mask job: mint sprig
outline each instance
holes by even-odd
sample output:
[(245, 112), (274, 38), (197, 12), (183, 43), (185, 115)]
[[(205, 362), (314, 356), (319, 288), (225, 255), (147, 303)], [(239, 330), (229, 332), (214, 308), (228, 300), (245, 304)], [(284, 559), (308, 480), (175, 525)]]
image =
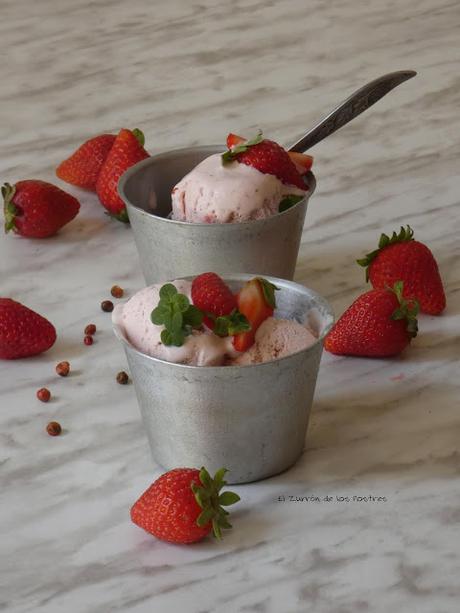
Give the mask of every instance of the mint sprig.
[(245, 315), (244, 315), (235, 308), (229, 315), (221, 316), (217, 317), (214, 323), (213, 332), (220, 337), (232, 336), (239, 333), (251, 330), (251, 325)]
[(163, 325), (164, 329), (161, 333), (161, 340), (164, 345), (183, 346), (186, 336), (190, 335), (193, 329), (199, 328), (202, 324), (204, 315), (203, 312), (193, 305), (191, 305), (187, 296), (179, 293), (177, 289), (174, 285), (169, 283), (162, 286), (159, 293), (160, 299), (158, 306), (151, 312), (151, 320), (154, 325)]
[(257, 135), (253, 138), (245, 141), (242, 143), (233, 147), (222, 154), (222, 164), (228, 163), (234, 161), (237, 155), (245, 152), (252, 146), (261, 143), (264, 138), (262, 131), (259, 131)]

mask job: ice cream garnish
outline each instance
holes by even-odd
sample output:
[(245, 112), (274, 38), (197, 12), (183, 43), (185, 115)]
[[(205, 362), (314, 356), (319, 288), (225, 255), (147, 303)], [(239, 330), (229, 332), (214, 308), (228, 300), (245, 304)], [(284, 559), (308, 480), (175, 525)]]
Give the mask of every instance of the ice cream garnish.
[(287, 151), (275, 141), (263, 138), (262, 131), (255, 138), (239, 142), (235, 134), (231, 140), (232, 146), (221, 156), (223, 165), (234, 161), (254, 168), (264, 174), (268, 174), (276, 176), (283, 184), (295, 186), (304, 191), (308, 189), (299, 170)]
[(164, 329), (161, 333), (161, 340), (164, 345), (182, 346), (185, 341), (186, 336), (190, 335), (193, 329), (200, 327), (203, 321), (204, 313), (193, 305), (191, 305), (187, 296), (178, 292), (177, 288), (172, 284), (169, 283), (162, 286), (159, 293), (160, 299), (158, 306), (151, 312), (151, 320), (154, 325), (164, 325)]
[[(213, 332), (217, 335), (223, 337), (231, 335), (230, 336), (251, 330), (251, 325), (245, 315), (238, 311), (238, 309), (234, 309), (229, 315), (221, 316), (217, 317), (214, 322)], [(207, 317), (213, 318), (213, 315), (207, 313)]]
[(265, 319), (272, 316), (276, 307), (275, 292), (278, 288), (269, 281), (263, 278), (257, 277), (247, 282), (242, 288), (238, 295), (238, 310), (245, 315), (251, 325), (251, 330), (234, 335), (233, 344), (236, 350), (243, 352), (253, 345), (256, 332)]
[(292, 207), (299, 202), (304, 198), (304, 196), (294, 195), (289, 195), (282, 199), (279, 205), (279, 212), (283, 212), (287, 210)]
[(259, 131), (257, 135), (253, 138), (245, 141), (233, 147), (221, 155), (223, 164), (234, 161), (237, 155), (245, 152), (252, 146), (261, 143), (264, 139), (262, 131)]

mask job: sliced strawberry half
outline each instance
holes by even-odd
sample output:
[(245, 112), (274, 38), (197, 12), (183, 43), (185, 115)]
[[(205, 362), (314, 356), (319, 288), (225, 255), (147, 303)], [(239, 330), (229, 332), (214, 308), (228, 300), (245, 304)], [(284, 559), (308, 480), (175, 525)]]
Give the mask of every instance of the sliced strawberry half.
[(313, 157), (309, 155), (297, 152), (288, 152), (290, 158), (294, 163), (298, 171), (301, 175), (305, 175), (311, 168), (313, 163)]
[(275, 292), (278, 288), (267, 280), (262, 278), (254, 278), (246, 283), (240, 291), (237, 297), (238, 311), (245, 316), (251, 326), (250, 330), (236, 334), (233, 339), (233, 344), (236, 350), (243, 352), (253, 345), (256, 331), (265, 320), (272, 315), (276, 307)]
[[(313, 157), (309, 155), (297, 152), (288, 151), (287, 153), (289, 157), (294, 164), (296, 168), (300, 175), (304, 175), (311, 169), (313, 162)], [(230, 150), (234, 147), (241, 145), (246, 142), (246, 139), (240, 136), (233, 133), (229, 133), (227, 137), (226, 142), (228, 149)], [(305, 189), (305, 186), (302, 188)]]

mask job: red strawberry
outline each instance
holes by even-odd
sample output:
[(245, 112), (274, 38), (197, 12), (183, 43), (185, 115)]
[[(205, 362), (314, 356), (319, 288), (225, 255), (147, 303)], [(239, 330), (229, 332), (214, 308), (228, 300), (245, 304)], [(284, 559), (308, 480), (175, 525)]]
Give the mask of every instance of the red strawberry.
[[(292, 161), (295, 165), (298, 172), (302, 175), (306, 174), (311, 168), (313, 163), (313, 157), (309, 155), (297, 152), (288, 151), (287, 153)], [(241, 145), (247, 140), (242, 137), (232, 133), (229, 133), (227, 137), (226, 142), (228, 149)], [(301, 189), (305, 189), (304, 185)]]
[[(208, 272), (195, 277), (192, 283), (191, 294), (193, 304), (202, 311), (215, 317), (228, 315), (237, 308), (237, 301), (234, 295), (223, 279), (213, 272)], [(206, 325), (213, 330), (214, 327), (214, 319), (206, 315), (205, 320)]]
[[(287, 152), (279, 145), (273, 141), (267, 139), (263, 139), (261, 132), (256, 138), (234, 146), (222, 155), (224, 163), (236, 160), (241, 163), (251, 166), (263, 173), (275, 175), (283, 183), (296, 186), (304, 190), (308, 189), (297, 169), (294, 163), (290, 158)], [(230, 142), (236, 139), (236, 135), (230, 135)]]
[(205, 324), (216, 334), (220, 336), (224, 336), (233, 335), (245, 331), (250, 330), (250, 325), (245, 316), (240, 313), (237, 308), (237, 299), (223, 279), (213, 272), (208, 272), (200, 275), (195, 278), (192, 283), (191, 293), (193, 304), (205, 314), (204, 319)]
[(418, 301), (422, 312), (433, 315), (438, 315), (443, 311), (446, 305), (446, 299), (442, 282), (437, 264), (431, 251), (426, 245), (413, 239), (413, 231), (408, 225), (405, 230), (402, 226), (399, 233), (393, 232), (392, 238), (382, 233), (379, 243), (378, 249), (370, 253), (364, 258), (356, 261), (362, 266), (366, 267), (366, 280), (370, 280), (373, 287), (377, 289), (389, 286), (392, 287), (397, 280), (402, 280), (404, 284), (404, 298), (413, 297)]
[(134, 523), (159, 539), (175, 543), (188, 544), (202, 540), (212, 529), (216, 538), (221, 538), (221, 528), (232, 528), (227, 519), (228, 512), (221, 508), (235, 503), (240, 499), (238, 495), (228, 491), (221, 493), (219, 492), (226, 483), (223, 478), (227, 470), (219, 469), (212, 480), (206, 469), (176, 468), (162, 475), (144, 492), (131, 509), (131, 518)]
[(401, 353), (417, 333), (417, 321), (418, 303), (414, 300), (406, 301), (403, 297), (403, 281), (395, 282), (394, 289), (375, 289), (365, 293), (358, 297), (339, 319), (326, 337), (325, 342), (326, 350), (339, 355), (349, 355), (369, 357), (384, 357), (393, 356)]
[(118, 181), (121, 175), (129, 168), (138, 162), (149, 157), (149, 155), (143, 147), (144, 141), (144, 137), (141, 131), (136, 129), (132, 131), (126, 129), (122, 129), (117, 136), (113, 145), (100, 171), (96, 185), (96, 191), (101, 203), (109, 212), (112, 216), (121, 221), (128, 223), (129, 221), (125, 206), (117, 191)]
[(12, 230), (25, 237), (40, 238), (49, 237), (57, 233), (59, 229), (72, 220), (78, 213), (80, 205), (77, 199), (54, 185), (40, 180), (24, 180), (12, 185), (5, 183), (1, 190), (4, 200), (5, 232)]
[(73, 185), (90, 190), (95, 191), (97, 178), (104, 162), (108, 154), (114, 143), (116, 136), (111, 134), (102, 134), (85, 141), (71, 156), (59, 164), (56, 170), (56, 175), (62, 180)]
[(32, 356), (44, 352), (52, 346), (56, 339), (56, 332), (54, 326), (45, 318), (20, 303), (8, 298), (0, 298), (0, 359), (14, 359)]
[(246, 283), (239, 293), (237, 299), (239, 311), (245, 316), (251, 325), (251, 330), (236, 334), (233, 340), (233, 344), (236, 350), (241, 351), (245, 351), (254, 343), (255, 333), (264, 320), (273, 315), (276, 304), (274, 291), (279, 289), (267, 280), (262, 278), (254, 278)]

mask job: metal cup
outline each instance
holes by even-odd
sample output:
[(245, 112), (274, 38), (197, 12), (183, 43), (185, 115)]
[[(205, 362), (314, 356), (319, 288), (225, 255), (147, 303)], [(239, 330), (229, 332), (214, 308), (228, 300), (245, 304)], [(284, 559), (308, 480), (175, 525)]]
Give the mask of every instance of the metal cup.
[[(333, 322), (333, 314), (327, 302), (313, 291), (293, 282), (267, 277), (281, 289), (277, 293), (277, 316), (307, 323), (319, 338), (312, 346), (289, 356), (269, 362), (246, 366), (231, 366), (201, 367), (170, 363), (141, 353), (126, 340), (121, 329), (115, 326), (115, 333), (124, 346), (144, 424), (154, 460), (166, 469), (183, 466), (194, 467), (206, 466), (212, 473), (220, 467), (229, 468), (228, 479), (230, 483), (251, 482), (277, 474), (291, 466), (302, 453), (322, 350), (323, 339)], [(223, 277), (234, 292), (253, 275), (231, 275)]]
[(265, 219), (236, 223), (219, 224), (191, 223), (168, 219), (171, 209), (171, 189), (206, 156), (223, 151), (223, 146), (202, 146), (181, 149), (159, 154), (138, 163), (125, 172), (119, 182), (118, 191), (127, 208), (139, 255), (141, 266), (147, 285), (180, 276), (198, 274), (211, 269), (219, 273), (242, 272), (255, 272), (289, 279), (293, 278), (308, 201), (316, 186), (314, 175), (309, 172), (305, 178), (309, 188), (304, 199), (288, 210)]

